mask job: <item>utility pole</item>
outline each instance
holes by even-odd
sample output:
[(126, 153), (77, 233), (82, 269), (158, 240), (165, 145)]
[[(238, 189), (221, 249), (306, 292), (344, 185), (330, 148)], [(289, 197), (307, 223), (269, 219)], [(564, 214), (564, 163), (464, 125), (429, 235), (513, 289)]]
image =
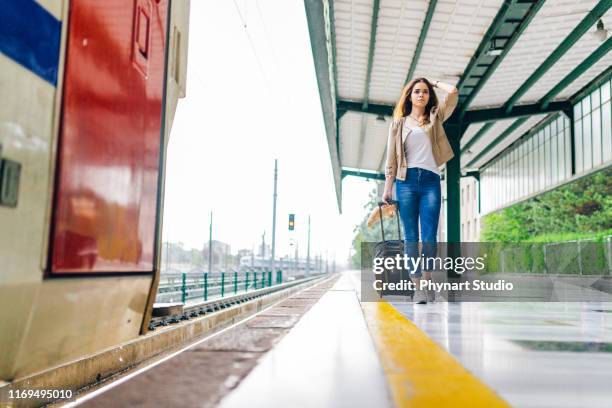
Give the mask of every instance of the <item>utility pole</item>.
[(261, 254), (262, 259), (265, 259), (266, 254), (265, 243), (265, 230), (262, 235), (262, 239)]
[(310, 220), (310, 214), (308, 217), (308, 231), (307, 248), (306, 267), (306, 274), (308, 275), (310, 272), (310, 241), (311, 237)]
[(170, 244), (168, 240), (166, 243), (166, 271), (168, 271), (169, 267), (169, 255), (170, 251), (169, 244)]
[(270, 270), (274, 270), (275, 250), (275, 241), (276, 219), (276, 214), (277, 192), (277, 187), (278, 161), (279, 160), (275, 159), (274, 174), (274, 181), (273, 204), (273, 214), (272, 237), (271, 257), (270, 262)]
[(213, 213), (211, 210), (210, 213), (209, 234), (209, 249), (208, 270), (209, 274), (212, 274), (212, 245), (213, 247), (212, 239), (212, 235), (213, 217)]
[(254, 266), (254, 244), (252, 244), (251, 259), (251, 268), (255, 267)]

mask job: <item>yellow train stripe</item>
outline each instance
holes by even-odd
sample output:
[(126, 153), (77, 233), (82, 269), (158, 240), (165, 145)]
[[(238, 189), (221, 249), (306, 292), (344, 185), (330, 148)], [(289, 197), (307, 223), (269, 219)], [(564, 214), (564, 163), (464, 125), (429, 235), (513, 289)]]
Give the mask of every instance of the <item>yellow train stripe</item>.
[(437, 344), (387, 302), (365, 302), (361, 304), (368, 328), (372, 336), (388, 381), (396, 407), (467, 407), (471, 408), (482, 407), (509, 407), (509, 405), (492, 390), (464, 368), (457, 360)]

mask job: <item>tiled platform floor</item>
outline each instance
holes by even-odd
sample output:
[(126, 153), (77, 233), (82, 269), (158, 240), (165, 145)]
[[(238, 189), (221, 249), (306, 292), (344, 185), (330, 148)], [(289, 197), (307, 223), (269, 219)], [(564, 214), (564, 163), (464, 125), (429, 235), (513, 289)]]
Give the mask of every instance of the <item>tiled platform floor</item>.
[(512, 405), (519, 407), (611, 407), (612, 399), (612, 303), (517, 303), (437, 303), (422, 305), (394, 302), (396, 308), (454, 356), (468, 369)]

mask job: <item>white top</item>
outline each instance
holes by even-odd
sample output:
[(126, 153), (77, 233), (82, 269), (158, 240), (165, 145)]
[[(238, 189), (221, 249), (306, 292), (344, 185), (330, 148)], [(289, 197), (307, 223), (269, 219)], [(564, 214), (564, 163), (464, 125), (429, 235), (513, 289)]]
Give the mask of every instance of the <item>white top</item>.
[(419, 167), (433, 172), (439, 175), (439, 170), (434, 159), (431, 142), (426, 132), (421, 127), (409, 125), (406, 119), (403, 128), (403, 132), (402, 136), (405, 156), (406, 155), (407, 168), (414, 168)]

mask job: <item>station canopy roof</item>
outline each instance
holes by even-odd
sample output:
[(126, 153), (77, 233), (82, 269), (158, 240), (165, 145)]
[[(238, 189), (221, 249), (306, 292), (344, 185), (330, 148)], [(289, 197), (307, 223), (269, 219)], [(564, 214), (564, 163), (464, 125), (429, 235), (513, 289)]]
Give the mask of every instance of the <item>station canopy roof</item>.
[[(571, 116), (571, 104), (586, 91), (585, 87), (595, 79), (609, 76), (612, 64), (612, 34), (603, 39), (595, 33), (603, 22), (603, 30), (612, 30), (612, 1), (608, 0), (360, 0), (304, 0), (339, 207), (341, 203), (341, 180), (346, 174), (383, 179), (390, 115), (403, 87), (412, 78), (423, 76), (455, 85), (459, 91), (459, 103), (453, 115), (461, 124), (461, 167), (463, 171), (480, 168), (540, 122), (562, 110)], [(436, 89), (438, 99), (445, 98), (445, 92)]]

